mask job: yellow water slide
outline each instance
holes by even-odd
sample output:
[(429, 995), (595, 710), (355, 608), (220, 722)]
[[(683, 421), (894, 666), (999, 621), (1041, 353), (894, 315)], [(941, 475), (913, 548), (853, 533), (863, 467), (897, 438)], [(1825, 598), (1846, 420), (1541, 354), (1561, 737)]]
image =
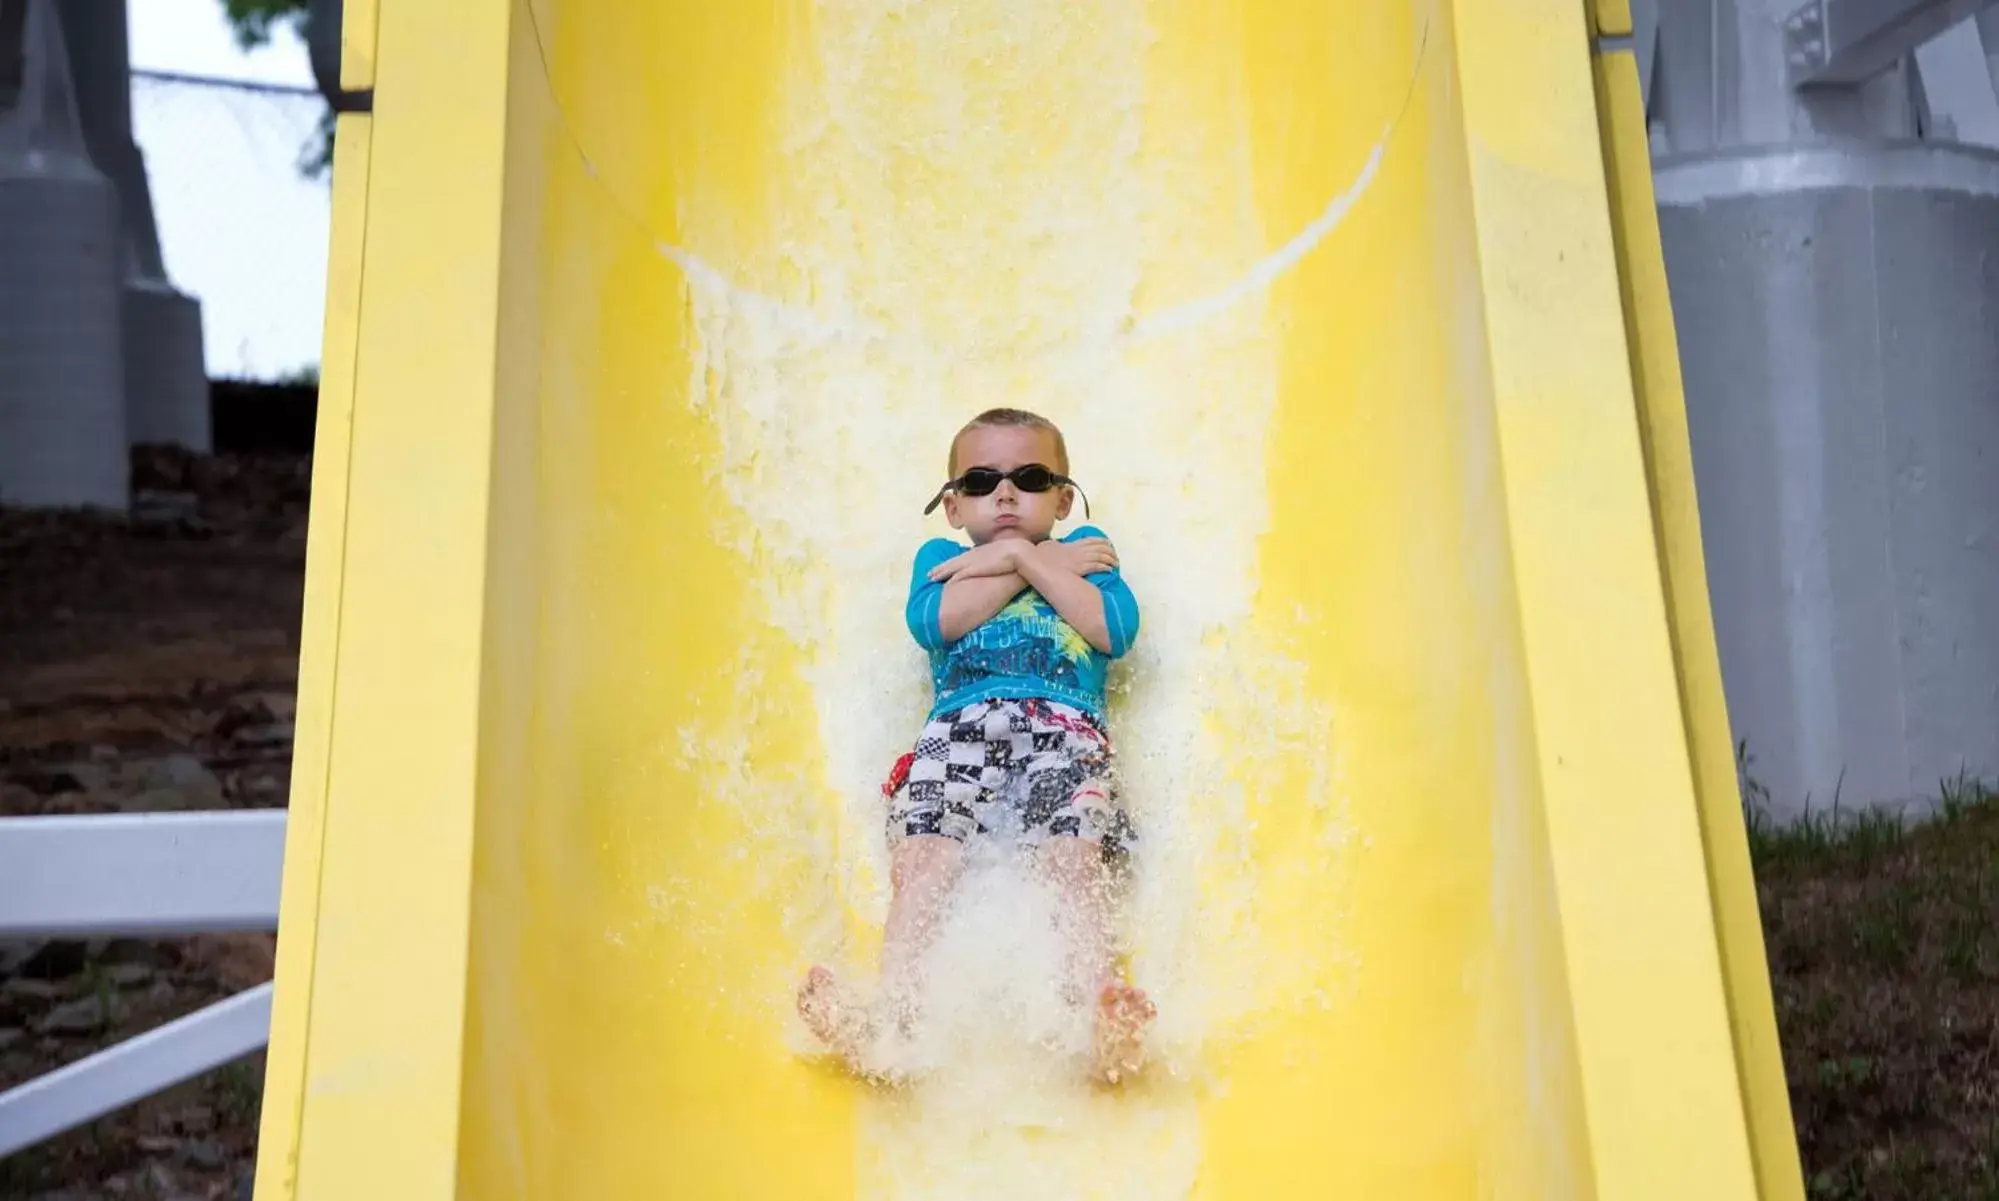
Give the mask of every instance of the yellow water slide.
[[(257, 1196), (265, 1201), (929, 1198), (1788, 1200), (1801, 1194), (1716, 663), (1628, 18), (1609, 0), (1008, 0), (346, 0), (345, 76), (375, 107), (341, 119), (290, 835)], [(1038, 993), (1046, 899), (1018, 880), (970, 878), (935, 952), (929, 1070), (898, 1091), (829, 1070), (798, 1029), (792, 989), (814, 960), (867, 980), (887, 893), (879, 783), (926, 708), (927, 676), (900, 609), (952, 431), (997, 403), (1049, 414), (1145, 612), (1139, 645), (1115, 667), (1112, 717), (1142, 835), (1127, 914), (1131, 973), (1159, 1002), (1150, 1069), (1129, 1086), (1095, 1091), (1059, 1069)]]

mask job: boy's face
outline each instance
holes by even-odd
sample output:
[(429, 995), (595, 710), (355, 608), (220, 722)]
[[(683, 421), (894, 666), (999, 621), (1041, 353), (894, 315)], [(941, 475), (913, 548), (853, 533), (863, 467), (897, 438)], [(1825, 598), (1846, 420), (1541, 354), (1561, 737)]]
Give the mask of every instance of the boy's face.
[[(1073, 490), (1062, 485), (1040, 493), (1021, 492), (1011, 480), (1003, 480), (995, 491), (985, 496), (966, 496), (956, 491), (947, 493), (942, 504), (952, 528), (965, 530), (976, 545), (1012, 537), (1037, 542), (1047, 539), (1056, 523), (1067, 516), (1073, 503)], [(1004, 473), (1035, 462), (1057, 472), (1061, 470), (1055, 436), (1047, 430), (1012, 426), (980, 426), (965, 432), (958, 442), (954, 466), (954, 479), (972, 467), (988, 467)]]

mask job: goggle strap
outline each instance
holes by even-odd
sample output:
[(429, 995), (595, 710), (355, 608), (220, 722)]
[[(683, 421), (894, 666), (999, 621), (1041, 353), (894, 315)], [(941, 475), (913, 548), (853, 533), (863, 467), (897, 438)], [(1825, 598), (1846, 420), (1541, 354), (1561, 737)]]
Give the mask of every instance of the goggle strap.
[[(1055, 485), (1074, 488), (1084, 503), (1086, 521), (1091, 519), (1090, 503), (1084, 490), (1072, 478), (1051, 473), (1051, 477)], [(940, 505), (945, 494), (961, 483), (962, 477), (946, 482), (926, 505), (922, 511), (925, 516), (929, 515)]]
[(1073, 488), (1082, 499), (1085, 507), (1085, 521), (1091, 520), (1089, 500), (1083, 489), (1072, 480), (1065, 477), (1057, 477), (1059, 484)]

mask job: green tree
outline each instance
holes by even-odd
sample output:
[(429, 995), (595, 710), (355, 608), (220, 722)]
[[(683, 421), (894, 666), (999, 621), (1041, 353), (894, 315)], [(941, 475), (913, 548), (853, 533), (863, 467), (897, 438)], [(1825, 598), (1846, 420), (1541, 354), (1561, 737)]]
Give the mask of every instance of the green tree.
[[(303, 38), (309, 0), (220, 0), (239, 47), (248, 50), (269, 44), (276, 30), (289, 25)], [(331, 167), (334, 115), (330, 107), (322, 115), (312, 140), (301, 149), (297, 164), (302, 173), (311, 178), (323, 177)]]
[(302, 34), (308, 5), (307, 0), (221, 0), (239, 45), (246, 50), (257, 48), (268, 43), (275, 28), (290, 24)]

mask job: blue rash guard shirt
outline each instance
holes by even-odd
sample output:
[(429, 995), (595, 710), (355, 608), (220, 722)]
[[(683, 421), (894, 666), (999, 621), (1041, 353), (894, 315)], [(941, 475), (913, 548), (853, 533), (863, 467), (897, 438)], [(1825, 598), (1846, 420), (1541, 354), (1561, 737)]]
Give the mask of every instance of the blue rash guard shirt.
[[(991, 618), (956, 641), (946, 642), (940, 628), (940, 606), (945, 584), (928, 579), (930, 570), (972, 549), (954, 540), (935, 538), (924, 543), (916, 552), (905, 616), (909, 631), (929, 655), (935, 701), (929, 717), (933, 719), (984, 700), (1041, 698), (1070, 705), (1102, 721), (1105, 704), (1104, 685), (1110, 662), (1126, 653), (1138, 634), (1140, 621), (1137, 601), (1117, 568), (1084, 577), (1102, 592), (1111, 653), (1099, 652), (1035, 589), (1027, 587)], [(1096, 526), (1085, 525), (1060, 539), (1065, 542), (1106, 535)]]

